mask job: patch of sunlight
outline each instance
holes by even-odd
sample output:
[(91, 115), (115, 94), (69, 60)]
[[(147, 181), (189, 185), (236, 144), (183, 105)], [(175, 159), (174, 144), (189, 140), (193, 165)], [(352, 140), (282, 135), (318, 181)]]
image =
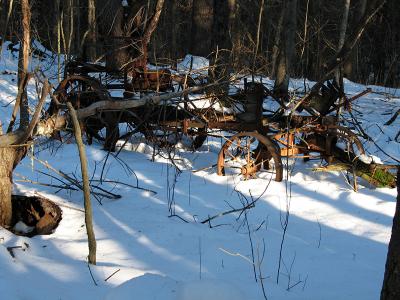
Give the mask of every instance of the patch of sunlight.
[[(292, 215), (310, 222), (315, 222), (317, 216), (320, 224), (329, 227), (333, 229), (343, 231), (353, 235), (363, 237), (380, 243), (387, 244), (387, 234), (381, 234), (391, 230), (391, 226), (387, 226), (368, 220), (356, 215), (356, 209), (353, 210), (354, 214), (344, 211), (336, 201), (335, 204), (338, 208), (332, 205), (317, 199), (322, 195), (326, 199), (334, 200), (330, 194), (324, 195), (322, 189), (317, 192), (312, 190), (308, 190), (307, 195), (303, 196), (297, 192), (293, 192), (290, 211)], [(276, 197), (280, 199), (277, 201), (273, 201), (268, 197), (263, 197), (268, 204), (284, 212), (286, 208), (286, 195)], [(323, 216), (318, 216), (306, 213), (305, 215), (302, 211), (311, 209), (315, 207), (315, 211), (323, 212)], [(332, 192), (328, 190), (326, 193)], [(312, 194), (316, 194), (313, 198)], [(297, 211), (296, 207), (300, 207)], [(375, 228), (372, 232), (371, 228)]]
[[(364, 194), (360, 195), (359, 193), (351, 193), (349, 196), (349, 202), (355, 206), (359, 207), (362, 209), (369, 211), (373, 213), (381, 214), (387, 217), (393, 218), (395, 210), (396, 204), (395, 200), (396, 198), (396, 193), (394, 188), (393, 190), (387, 189), (380, 189), (376, 191), (369, 190), (370, 194)], [(383, 191), (385, 190), (391, 192), (385, 195), (388, 198), (392, 198), (393, 202), (380, 200), (382, 197), (376, 194), (380, 193), (384, 194)], [(389, 196), (392, 195), (392, 197)]]

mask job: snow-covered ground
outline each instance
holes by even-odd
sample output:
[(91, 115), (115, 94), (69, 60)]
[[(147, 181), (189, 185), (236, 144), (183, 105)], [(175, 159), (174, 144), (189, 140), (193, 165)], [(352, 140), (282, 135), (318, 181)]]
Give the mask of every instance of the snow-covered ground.
[[(179, 147), (175, 157), (180, 172), (165, 158), (157, 156), (152, 160), (152, 148), (139, 139), (132, 139), (130, 146), (115, 157), (101, 150), (100, 143), (86, 147), (91, 175), (97, 180), (102, 172), (104, 179), (138, 186), (145, 189), (138, 189), (120, 184), (106, 183), (102, 186), (123, 197), (117, 200), (103, 199), (101, 205), (93, 198), (94, 225), (97, 242), (97, 266), (87, 266), (88, 251), (83, 209), (83, 194), (77, 191), (67, 191), (18, 181), (22, 177), (14, 176), (14, 192), (43, 195), (58, 204), (63, 209), (63, 219), (53, 235), (29, 238), (16, 236), (4, 229), (0, 229), (0, 292), (3, 299), (209, 299), (264, 299), (262, 285), (268, 299), (378, 299), (380, 293), (396, 195), (396, 189), (373, 189), (360, 180), (359, 192), (355, 193), (342, 173), (312, 172), (320, 161), (287, 160), (292, 176), (280, 183), (271, 180), (271, 174), (265, 173), (253, 180), (245, 181), (238, 176), (219, 177), (214, 168), (193, 172), (216, 163), (222, 140), (210, 138), (196, 153)], [(396, 90), (372, 86), (374, 92), (359, 99), (353, 104), (353, 113), (366, 131), (388, 155), (382, 154), (373, 142), (364, 142), (367, 151), (388, 163), (395, 163), (395, 159), (400, 159), (400, 144), (393, 139), (400, 127), (400, 118), (390, 126), (383, 125), (400, 106), (400, 93)], [(81, 176), (77, 149), (73, 141), (62, 144), (56, 141), (48, 142), (41, 140), (33, 149), (36, 157), (67, 173)], [(1, 122), (7, 125), (16, 93), (16, 59), (8, 52), (4, 52), (0, 62), (0, 80)], [(26, 156), (15, 172), (34, 181), (57, 184), (56, 180), (39, 172), (55, 175), (37, 162)], [(220, 216), (205, 224), (200, 223), (209, 217), (244, 206), (259, 197), (254, 207), (243, 213), (234, 213)], [(362, 91), (367, 87), (346, 81), (346, 92), (351, 95)], [(33, 81), (29, 88), (32, 104), (37, 96)], [(303, 80), (292, 80), (294, 88), (303, 87)], [(21, 246), (14, 249), (12, 257), (6, 247)], [(42, 63), (34, 58), (32, 68)], [(351, 122), (350, 115), (344, 117)]]

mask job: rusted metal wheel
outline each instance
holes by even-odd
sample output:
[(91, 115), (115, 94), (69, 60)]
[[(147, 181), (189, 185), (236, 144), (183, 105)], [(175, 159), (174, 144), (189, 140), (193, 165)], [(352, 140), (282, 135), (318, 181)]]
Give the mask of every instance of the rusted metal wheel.
[[(54, 96), (47, 112), (51, 116), (57, 114), (67, 114), (69, 113), (66, 107), (66, 102), (71, 102), (74, 108), (78, 109), (86, 107), (98, 101), (110, 99), (109, 93), (105, 87), (103, 87), (99, 81), (91, 77), (83, 75), (70, 75), (60, 82), (54, 93)], [(94, 137), (100, 140), (104, 140), (98, 133), (100, 129), (107, 126), (107, 122), (103, 121), (100, 116), (91, 116), (82, 121), (82, 129), (86, 132), (89, 144), (92, 144), (92, 138)]]
[(86, 107), (95, 102), (103, 100), (109, 99), (109, 92), (102, 86), (100, 82), (95, 79), (88, 76), (82, 75), (71, 75), (66, 78), (60, 82), (54, 93), (55, 98), (52, 102), (49, 109), (49, 113), (52, 114), (56, 113), (60, 109), (60, 105), (66, 104), (67, 102), (71, 102), (75, 109)]
[(233, 136), (225, 142), (220, 151), (218, 156), (217, 167), (217, 171), (218, 175), (226, 175), (226, 169), (232, 169), (237, 171), (233, 173), (241, 174), (246, 179), (255, 178), (257, 172), (261, 171), (262, 169), (269, 170), (269, 162), (272, 158), (274, 162), (275, 172), (275, 181), (282, 181), (283, 173), (283, 168), (279, 150), (272, 140), (267, 136), (262, 135), (257, 132), (241, 132)]

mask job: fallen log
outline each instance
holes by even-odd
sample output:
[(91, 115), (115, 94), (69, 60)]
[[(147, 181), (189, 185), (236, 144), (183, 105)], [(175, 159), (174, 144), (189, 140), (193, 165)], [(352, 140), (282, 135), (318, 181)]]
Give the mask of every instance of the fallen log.
[(348, 171), (361, 178), (365, 180), (375, 187), (382, 188), (387, 187), (392, 188), (396, 188), (396, 176), (388, 170), (392, 169), (396, 170), (397, 166), (392, 166), (377, 164), (372, 163), (370, 164), (364, 162), (352, 153), (346, 152), (342, 149), (335, 146), (332, 150), (333, 163), (323, 167), (312, 169), (315, 171)]
[[(146, 106), (153, 106), (174, 98), (180, 98), (191, 93), (202, 91), (213, 88), (224, 83), (220, 82), (207, 85), (188, 88), (179, 92), (175, 92), (159, 95), (155, 95), (143, 97), (139, 99), (114, 100), (112, 99), (99, 101), (92, 104), (87, 107), (76, 110), (77, 116), (80, 121), (91, 116), (94, 116), (107, 111), (121, 111)], [(47, 136), (51, 135), (56, 131), (63, 130), (68, 122), (68, 116), (64, 114), (62, 115), (54, 115), (40, 121), (36, 129), (36, 134)]]

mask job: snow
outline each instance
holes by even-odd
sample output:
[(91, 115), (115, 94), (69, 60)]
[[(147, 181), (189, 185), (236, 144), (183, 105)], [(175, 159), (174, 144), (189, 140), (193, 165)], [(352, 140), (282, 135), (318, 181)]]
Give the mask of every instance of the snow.
[(241, 291), (237, 287), (230, 283), (219, 280), (198, 280), (192, 282), (184, 283), (179, 287), (178, 291), (177, 300), (185, 300), (189, 299), (194, 300), (241, 300), (246, 298)]
[(20, 221), (15, 224), (13, 229), (17, 232), (18, 232), (22, 234), (26, 234), (32, 232), (34, 229), (34, 227), (29, 226), (24, 223), (25, 222)]
[[(193, 152), (182, 146), (175, 153), (176, 164), (182, 171), (177, 171), (164, 155), (155, 155), (151, 144), (145, 144), (142, 137), (134, 136), (117, 157), (102, 151), (102, 145), (96, 143), (86, 147), (91, 178), (110, 180), (144, 188), (140, 189), (117, 183), (104, 183), (102, 187), (120, 195), (120, 199), (102, 199), (102, 206), (92, 197), (95, 231), (97, 242), (97, 265), (87, 266), (88, 252), (83, 210), (83, 195), (80, 191), (62, 190), (18, 181), (17, 173), (37, 182), (61, 184), (45, 174), (57, 176), (37, 162), (26, 157), (17, 168), (14, 178), (14, 192), (45, 196), (59, 205), (63, 211), (63, 218), (54, 234), (29, 238), (14, 235), (5, 229), (0, 230), (0, 290), (7, 299), (192, 299), (263, 299), (262, 282), (269, 299), (375, 299), (379, 297), (395, 205), (396, 189), (373, 189), (365, 182), (359, 180), (359, 190), (356, 194), (340, 172), (332, 173), (313, 172), (319, 161), (286, 160), (292, 176), (280, 183), (271, 180), (271, 174), (263, 173), (256, 179), (245, 181), (238, 176), (217, 177), (215, 167), (193, 172), (215, 164), (223, 139), (209, 138), (199, 151)], [(358, 99), (353, 105), (353, 112), (365, 130), (376, 142), (362, 140), (368, 155), (379, 157), (383, 163), (395, 163), (400, 156), (400, 144), (393, 139), (400, 127), (399, 119), (389, 126), (383, 125), (400, 106), (400, 93), (396, 90), (372, 86), (374, 92)], [(65, 172), (80, 177), (78, 151), (72, 139), (62, 143), (40, 139), (33, 149), (36, 157)], [(4, 125), (8, 123), (16, 93), (16, 57), (12, 57), (5, 45), (0, 63), (0, 118)], [(201, 221), (234, 208), (240, 208), (259, 197), (255, 207), (242, 214), (236, 213), (218, 217), (205, 225)], [(346, 94), (353, 95), (363, 91), (366, 87), (346, 80)], [(30, 82), (29, 89), (30, 100), (33, 106), (37, 98), (34, 82)], [(304, 80), (292, 80), (293, 89), (303, 88)], [(281, 246), (287, 209), (290, 213), (281, 251)], [(46, 69), (56, 86), (54, 67)], [(345, 112), (345, 123), (353, 128), (351, 116)], [(34, 59), (30, 67), (43, 66), (41, 61)], [(280, 252), (281, 258), (280, 274), (277, 281)], [(6, 248), (20, 246), (12, 250), (14, 258)], [(264, 83), (269, 86), (273, 82), (265, 78)], [(376, 143), (385, 153), (378, 149)]]
[(193, 75), (194, 77), (202, 75), (203, 76), (208, 76), (209, 60), (203, 57), (196, 56), (188, 54), (187, 54), (183, 60), (177, 64), (177, 71), (183, 73), (189, 73)]
[(371, 155), (362, 154), (358, 156), (361, 161), (367, 164), (372, 164), (370, 163), (379, 164), (383, 164), (380, 158), (376, 156), (372, 155)]
[[(113, 289), (106, 295), (105, 300), (126, 300), (133, 299), (133, 295), (140, 295), (140, 299), (167, 300), (174, 300), (178, 298), (176, 298), (178, 286), (178, 282), (170, 278), (163, 276), (155, 274), (148, 273), (141, 276), (139, 276), (127, 281), (118, 287)], [(134, 290), (134, 294), (132, 293)]]

